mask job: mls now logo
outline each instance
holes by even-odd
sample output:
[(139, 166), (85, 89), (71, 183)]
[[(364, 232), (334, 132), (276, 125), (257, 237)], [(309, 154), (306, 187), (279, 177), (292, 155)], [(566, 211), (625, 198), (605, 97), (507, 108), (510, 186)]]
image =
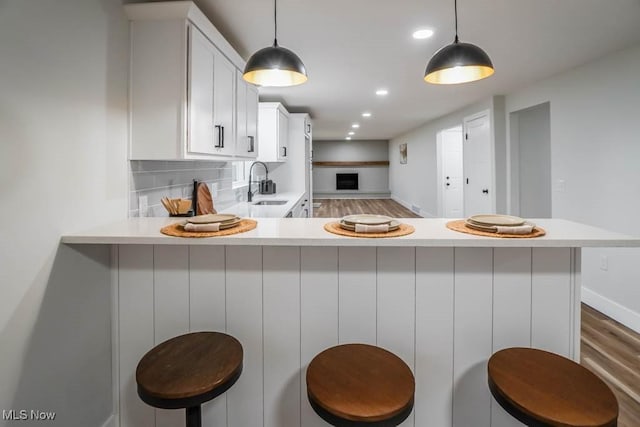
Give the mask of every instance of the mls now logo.
[(27, 420), (46, 421), (55, 420), (56, 412), (51, 412), (36, 410), (29, 410), (23, 409), (21, 410), (2, 410), (2, 420)]

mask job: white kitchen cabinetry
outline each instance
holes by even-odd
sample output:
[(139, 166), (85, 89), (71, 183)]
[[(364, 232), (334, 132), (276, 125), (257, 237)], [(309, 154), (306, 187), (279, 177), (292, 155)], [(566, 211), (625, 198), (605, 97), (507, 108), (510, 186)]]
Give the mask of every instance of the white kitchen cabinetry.
[(232, 63), (194, 26), (189, 26), (189, 48), (188, 115), (187, 154), (204, 154), (226, 156), (232, 156), (235, 150), (233, 124), (234, 126), (234, 99), (235, 69)]
[(238, 134), (235, 128), (238, 114), (237, 109), (240, 104), (246, 121), (246, 112), (257, 109), (256, 88), (251, 88), (253, 95), (237, 102), (237, 72), (245, 67), (244, 61), (197, 7), (191, 2), (162, 2), (129, 4), (124, 7), (131, 23), (130, 121), (131, 125), (130, 160), (176, 160), (191, 159), (228, 160), (235, 157), (247, 157), (245, 141), (237, 141)]
[(291, 213), (290, 217), (299, 218), (305, 218), (309, 217), (309, 211), (308, 207), (309, 203), (306, 193), (294, 206), (290, 211)]
[(237, 113), (236, 130), (237, 134), (236, 143), (236, 156), (251, 159), (257, 158), (258, 154), (258, 142), (257, 138), (258, 132), (258, 92), (256, 87), (246, 82), (242, 77), (242, 73), (238, 70), (236, 76), (236, 91)]
[[(302, 199), (309, 199), (300, 216), (309, 217), (313, 217), (311, 198), (313, 186), (312, 185), (313, 168), (312, 161), (312, 124), (309, 114), (303, 113), (290, 114), (289, 123), (290, 160), (290, 177), (295, 186), (293, 189), (297, 191), (304, 191), (306, 196)], [(305, 214), (304, 209), (307, 209)]]
[(258, 132), (260, 143), (258, 160), (265, 162), (283, 162), (288, 160), (289, 118), (289, 113), (281, 103), (273, 102), (260, 102), (259, 107)]

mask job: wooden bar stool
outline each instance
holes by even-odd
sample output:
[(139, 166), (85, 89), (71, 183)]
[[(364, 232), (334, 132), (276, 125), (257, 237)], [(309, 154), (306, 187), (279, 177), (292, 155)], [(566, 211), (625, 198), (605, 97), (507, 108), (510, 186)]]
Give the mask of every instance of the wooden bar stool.
[(186, 427), (201, 427), (201, 404), (214, 398), (226, 391), (238, 380), (242, 371), (243, 350), (241, 344), (233, 337), (219, 332), (197, 332), (175, 337), (158, 345), (145, 354), (137, 366), (136, 377), (138, 395), (143, 401), (152, 406), (165, 409), (186, 409)]
[(601, 379), (584, 367), (564, 357), (544, 351), (530, 348), (509, 348), (495, 352), (488, 361), (488, 383), (492, 394), (498, 403), (512, 416), (528, 426), (535, 427), (584, 427), (617, 427), (618, 403), (611, 390)]
[(308, 366), (306, 374), (308, 400), (315, 411), (322, 419), (334, 426), (344, 427), (363, 426), (396, 426), (406, 419), (412, 411), (414, 400), (415, 380), (410, 368), (398, 357), (392, 353), (379, 347), (362, 344), (347, 344), (330, 348), (317, 355)]

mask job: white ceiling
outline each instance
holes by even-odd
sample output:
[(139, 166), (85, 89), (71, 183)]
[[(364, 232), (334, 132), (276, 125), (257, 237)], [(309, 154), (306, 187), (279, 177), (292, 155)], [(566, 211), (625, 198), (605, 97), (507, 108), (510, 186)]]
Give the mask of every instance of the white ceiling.
[[(494, 94), (505, 94), (539, 80), (640, 42), (640, 0), (458, 0), (459, 32), (461, 41), (477, 44), (489, 54), (496, 70), (495, 75), (483, 81), (453, 86), (433, 86), (423, 82), (424, 70), (429, 59), (436, 50), (454, 39), (453, 0), (278, 0), (278, 43), (296, 52), (307, 66), (309, 81), (301, 86), (286, 88), (261, 88), (261, 100), (281, 100), (290, 110), (311, 112), (314, 123), (314, 139), (344, 139), (353, 121), (361, 124), (353, 139), (389, 139), (417, 127), (427, 121)], [(273, 43), (273, 0), (195, 0), (197, 4), (246, 60), (254, 51)], [(435, 36), (426, 40), (414, 40), (410, 34), (420, 26), (435, 29)], [(373, 93), (379, 87), (386, 87), (390, 94), (383, 99)], [(369, 120), (361, 117), (363, 110), (374, 114)], [(605, 77), (593, 84), (604, 84)]]

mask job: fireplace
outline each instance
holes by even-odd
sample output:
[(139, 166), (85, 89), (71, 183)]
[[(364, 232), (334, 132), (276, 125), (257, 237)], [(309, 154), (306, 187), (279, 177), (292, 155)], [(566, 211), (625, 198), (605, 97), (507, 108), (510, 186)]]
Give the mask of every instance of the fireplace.
[(358, 190), (358, 173), (336, 173), (336, 190)]

